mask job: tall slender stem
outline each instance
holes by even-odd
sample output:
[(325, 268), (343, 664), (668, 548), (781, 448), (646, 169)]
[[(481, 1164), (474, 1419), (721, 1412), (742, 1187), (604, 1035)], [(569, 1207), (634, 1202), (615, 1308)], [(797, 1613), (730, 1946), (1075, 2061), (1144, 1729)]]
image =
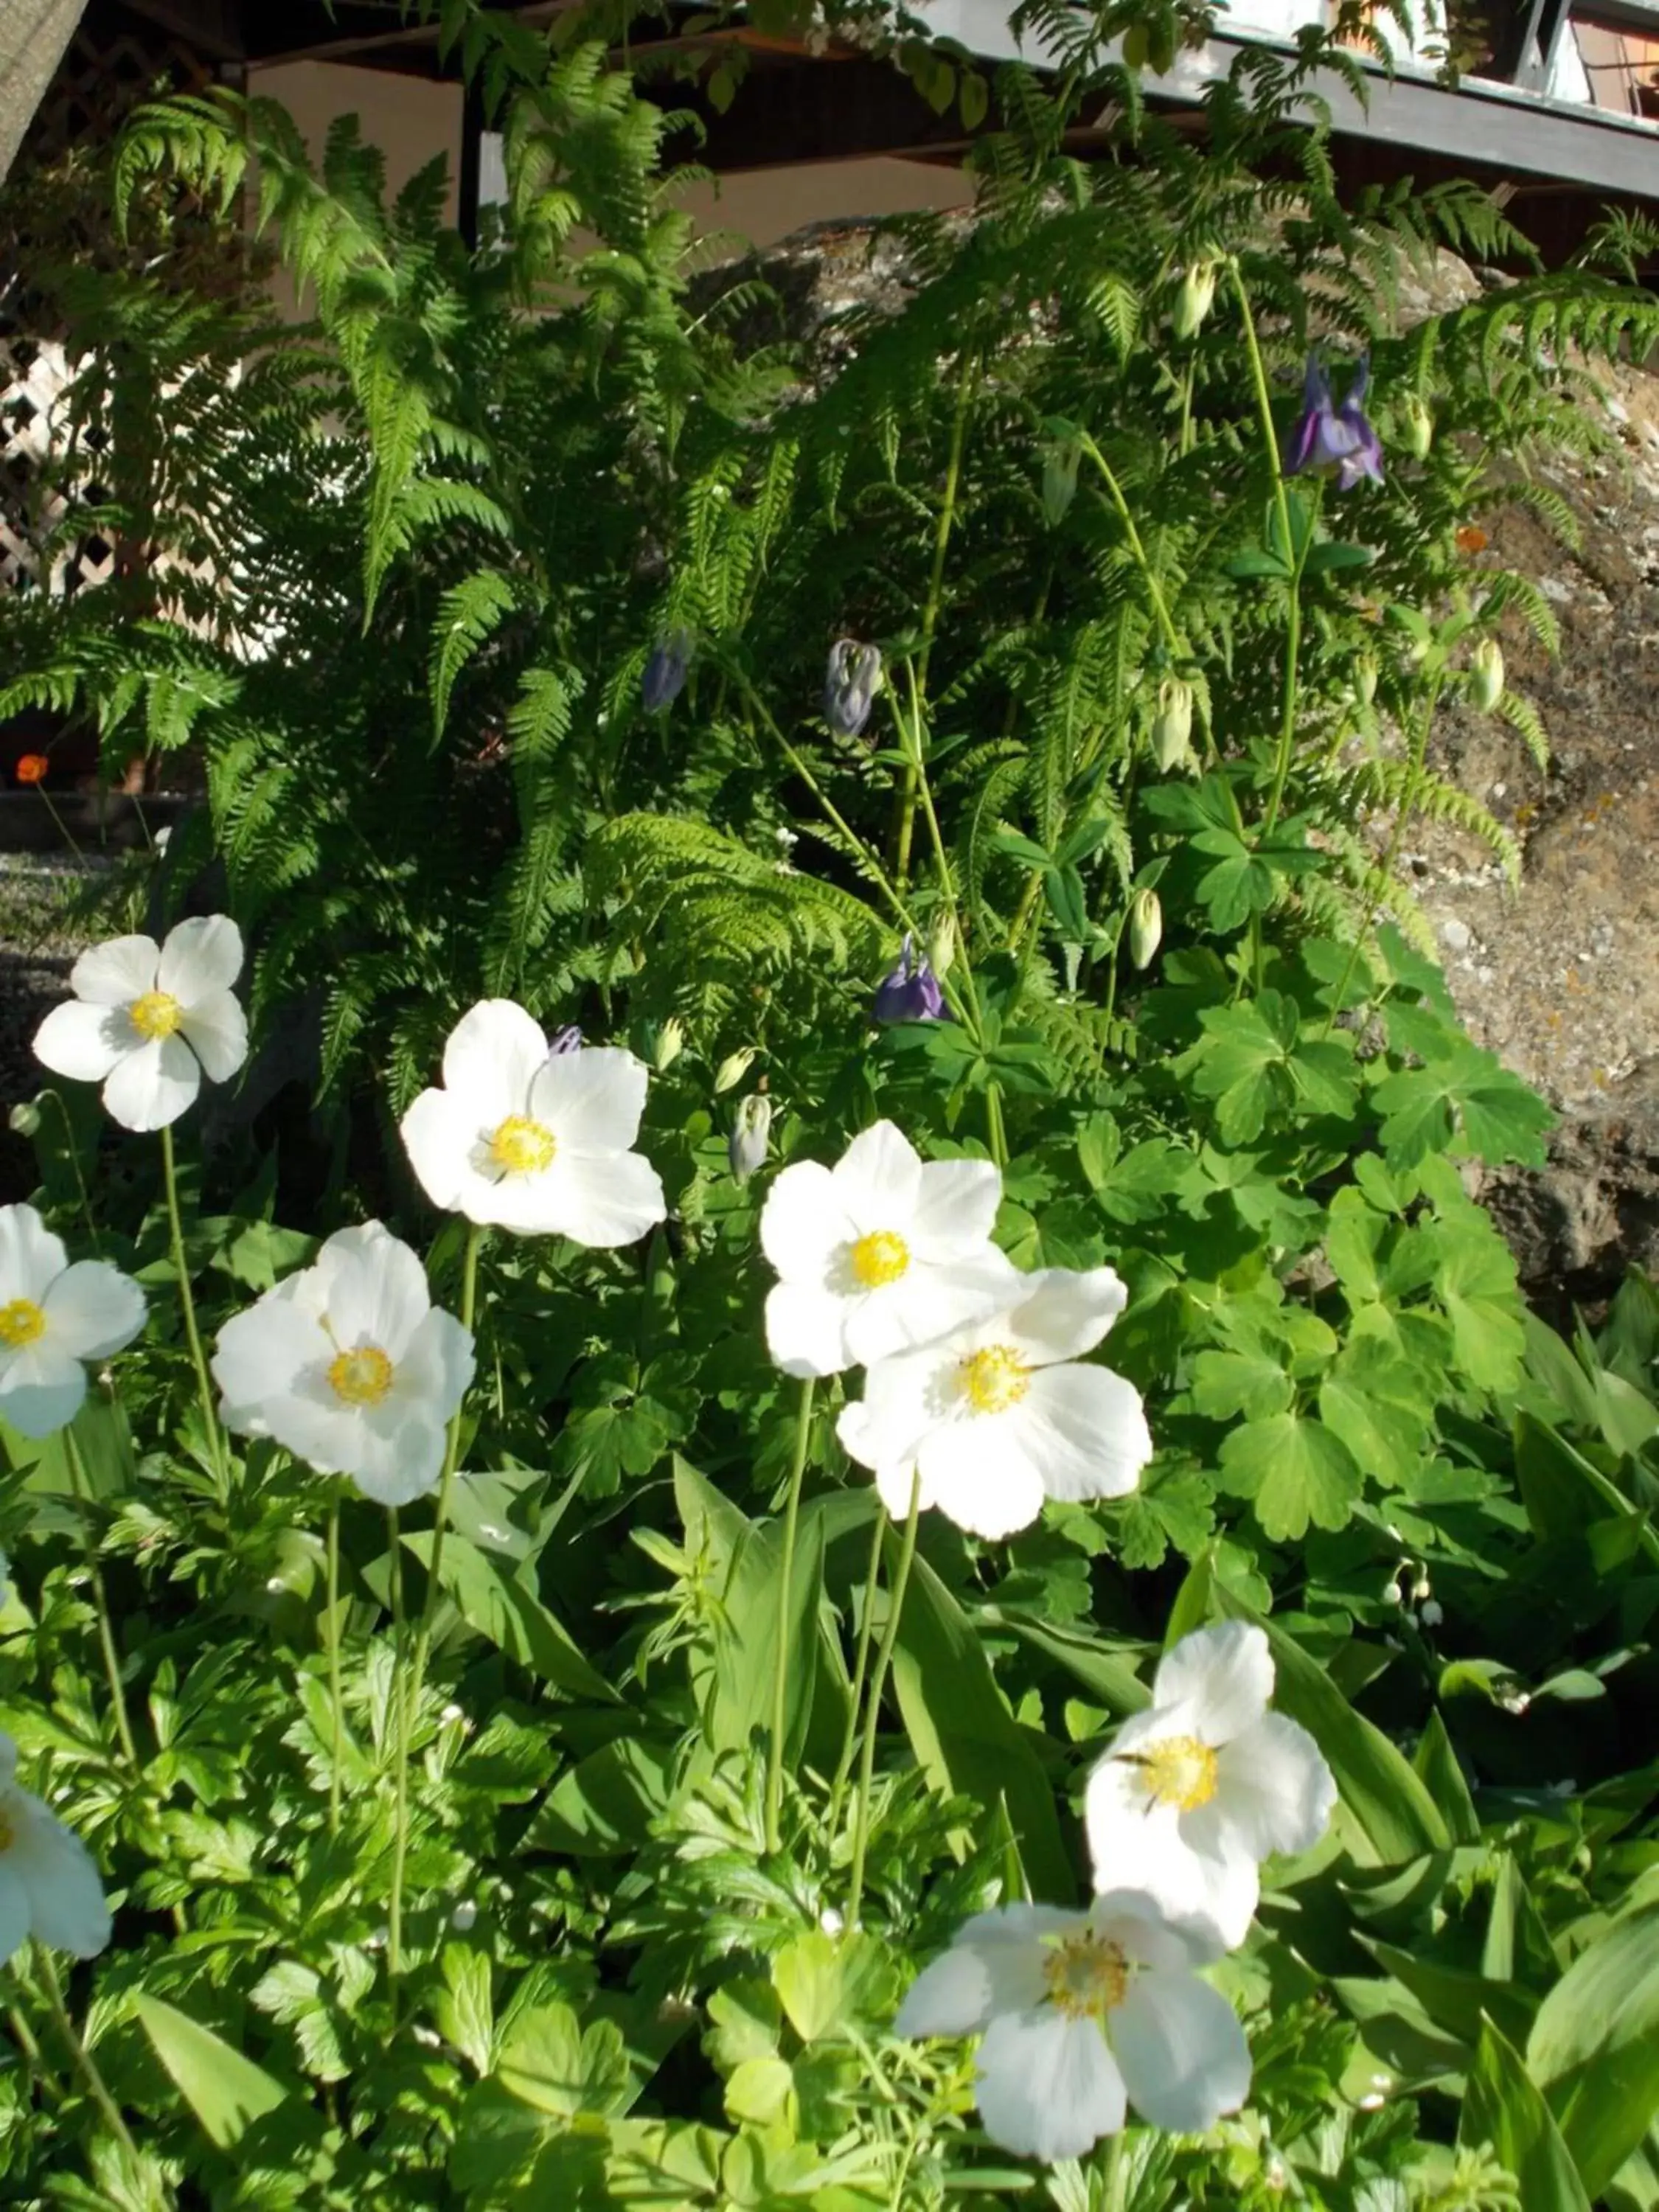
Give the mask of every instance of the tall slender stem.
[(815, 1382), (809, 1375), (801, 1383), (795, 1440), (786, 1504), (778, 1605), (777, 1638), (765, 1805), (765, 1833), (768, 1853), (777, 1853), (781, 1844), (780, 1820), (786, 1747), (785, 1739), (793, 1583), (801, 1489), (810, 1440)]
[(176, 1168), (171, 1127), (164, 1125), (161, 1132), (164, 1186), (169, 1219), (172, 1253), (186, 1337), (195, 1371), (216, 1491), (222, 1506), (228, 1503), (228, 1484), (222, 1439), (216, 1413), (213, 1388), (198, 1328), (185, 1250), (178, 1197)]
[(1279, 446), (1265, 365), (1248, 295), (1236, 258), (1227, 263), (1231, 283), (1237, 299), (1262, 435), (1273, 467), (1273, 495), (1282, 543), (1295, 568), (1291, 584), (1279, 750), (1265, 824), (1269, 834), (1277, 823), (1290, 766), (1293, 744), (1301, 623), (1299, 592), (1303, 568), (1314, 534), (1311, 520), (1303, 547), (1296, 551), (1285, 476), (1279, 460)]
[(138, 2152), (118, 2108), (71, 2018), (49, 1948), (38, 1940), (33, 1946), (34, 1960), (51, 2016), (94, 2100), (116, 2138), (136, 2166), (140, 2164)]
[(863, 1887), (873, 1784), (874, 1763), (883, 1692), (899, 1629), (904, 1597), (915, 1556), (921, 1505), (920, 1470), (913, 1474), (911, 1495), (882, 1639), (869, 1688), (861, 1753), (847, 1925), (849, 1930), (858, 1928)]
[[(437, 1495), (427, 1583), (418, 1625), (412, 1670), (415, 1680), (410, 1696), (416, 1697), (428, 1651), (453, 1488), (458, 1466), (463, 1407), (459, 1404), (449, 1423), (445, 1456)], [(469, 1224), (464, 1256), (460, 1322), (471, 1335), (476, 1314), (478, 1258), (487, 1230), (477, 1224)]]
[(137, 1775), (140, 1765), (130, 1723), (111, 1613), (99, 1559), (93, 1503), (79, 1445), (71, 1426), (63, 1430), (65, 1455), (81, 1525), (86, 1559), (92, 1584), (103, 1661), (122, 1752), (130, 1769)]
[(337, 1836), (339, 1830), (343, 1737), (343, 1710), (339, 1611), (339, 1499), (337, 1489), (330, 1495), (326, 1541), (326, 1645), (329, 1671), (331, 1721), (329, 1822), (330, 1838)]
[(402, 1906), (408, 1835), (408, 1780), (410, 1725), (410, 1702), (405, 1694), (403, 1674), (404, 1636), (400, 1530), (398, 1509), (387, 1508), (389, 1548), (388, 1595), (393, 1629), (394, 1668), (391, 1701), (394, 1730), (394, 1856), (388, 1914), (388, 1972), (392, 1989), (392, 2020), (396, 2021), (396, 1986), (402, 1970)]
[(872, 1633), (875, 1601), (885, 1533), (890, 1518), (878, 1499), (865, 1587), (843, 1743), (833, 1779), (825, 1826), (832, 1838), (836, 1829), (847, 1783), (850, 1774), (859, 1740), (858, 1722), (866, 1677)]

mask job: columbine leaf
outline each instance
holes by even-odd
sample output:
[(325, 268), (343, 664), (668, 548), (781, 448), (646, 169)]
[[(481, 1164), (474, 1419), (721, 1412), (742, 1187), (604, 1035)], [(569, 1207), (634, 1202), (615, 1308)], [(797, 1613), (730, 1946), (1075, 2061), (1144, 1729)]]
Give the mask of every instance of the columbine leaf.
[(1363, 1489), (1363, 1474), (1343, 1441), (1318, 1420), (1285, 1412), (1234, 1431), (1224, 1440), (1220, 1450), (1221, 1483), (1228, 1491), (1250, 1499), (1261, 1528), (1273, 1540), (1297, 1540), (1304, 1536), (1310, 1523), (1331, 1530), (1345, 1526)]

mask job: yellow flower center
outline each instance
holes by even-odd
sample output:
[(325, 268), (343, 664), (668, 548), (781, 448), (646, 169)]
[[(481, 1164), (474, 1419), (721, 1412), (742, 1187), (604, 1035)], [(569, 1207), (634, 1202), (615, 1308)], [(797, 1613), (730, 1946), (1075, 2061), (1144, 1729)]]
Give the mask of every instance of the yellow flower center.
[(1086, 1929), (1052, 1942), (1043, 1968), (1048, 1999), (1070, 2019), (1090, 2017), (1100, 2021), (1125, 1998), (1129, 1978), (1127, 1961), (1118, 1946)]
[(350, 1406), (373, 1406), (380, 1402), (392, 1385), (394, 1365), (383, 1350), (368, 1344), (338, 1355), (327, 1370), (327, 1380), (338, 1398)]
[(1030, 1368), (1010, 1346), (994, 1345), (969, 1356), (961, 1362), (963, 1387), (975, 1413), (1000, 1413), (1011, 1408), (1024, 1398), (1030, 1389)]
[(14, 1348), (20, 1348), (38, 1340), (46, 1332), (46, 1317), (40, 1306), (26, 1298), (17, 1298), (0, 1307), (0, 1342)]
[(502, 1175), (530, 1175), (545, 1171), (555, 1158), (557, 1146), (552, 1132), (534, 1119), (514, 1115), (503, 1120), (489, 1140), (489, 1158)]
[(183, 1011), (178, 1000), (168, 993), (153, 991), (143, 994), (131, 1003), (128, 1010), (133, 1025), (143, 1037), (153, 1040), (166, 1037), (174, 1033), (180, 1026)]
[(867, 1290), (884, 1286), (902, 1279), (910, 1267), (910, 1250), (902, 1237), (890, 1231), (876, 1231), (860, 1237), (851, 1247), (851, 1267), (857, 1281)]
[(1217, 1756), (1215, 1751), (1190, 1736), (1171, 1737), (1131, 1755), (1148, 1795), (1158, 1803), (1174, 1806), (1183, 1812), (1197, 1809), (1212, 1801), (1217, 1791)]

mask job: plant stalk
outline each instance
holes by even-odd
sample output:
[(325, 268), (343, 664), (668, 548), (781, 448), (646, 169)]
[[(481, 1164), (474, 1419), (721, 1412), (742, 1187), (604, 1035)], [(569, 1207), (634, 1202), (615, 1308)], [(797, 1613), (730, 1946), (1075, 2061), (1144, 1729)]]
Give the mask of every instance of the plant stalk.
[(781, 1848), (781, 1812), (784, 1764), (792, 1590), (801, 1492), (810, 1440), (815, 1381), (810, 1375), (802, 1381), (785, 1514), (777, 1624), (777, 1638), (765, 1803), (765, 1835), (768, 1854), (775, 1854)]
[(63, 1431), (66, 1459), (82, 1529), (85, 1554), (91, 1580), (105, 1670), (123, 1756), (135, 1777), (141, 1768), (129, 1717), (109, 1604), (99, 1559), (92, 1498), (80, 1448), (71, 1425)]
[(200, 1336), (185, 1253), (177, 1188), (176, 1164), (170, 1124), (161, 1130), (164, 1185), (169, 1219), (171, 1245), (185, 1334), (196, 1375), (216, 1495), (222, 1509), (228, 1504), (228, 1480), (222, 1436), (218, 1421), (211, 1380)]
[(843, 1742), (833, 1779), (825, 1826), (833, 1842), (858, 1743), (858, 1719), (866, 1679), (872, 1632), (875, 1597), (878, 1582), (884, 1539), (890, 1518), (878, 1499), (866, 1577)]
[(913, 1473), (910, 1501), (889, 1604), (889, 1612), (869, 1688), (860, 1760), (857, 1810), (846, 1927), (850, 1933), (859, 1926), (870, 1821), (875, 1756), (883, 1693), (900, 1625), (904, 1598), (915, 1556), (921, 1506), (920, 1470)]
[(326, 1644), (330, 1684), (332, 1741), (331, 1753), (329, 1833), (331, 1838), (338, 1834), (342, 1788), (341, 1775), (344, 1729), (339, 1616), (339, 1500), (337, 1490), (331, 1495), (326, 1533)]
[(119, 2109), (70, 2014), (49, 1947), (37, 1940), (33, 1946), (35, 1966), (45, 1993), (49, 2013), (94, 2100), (115, 2137), (137, 2169), (141, 2164), (139, 2154)]

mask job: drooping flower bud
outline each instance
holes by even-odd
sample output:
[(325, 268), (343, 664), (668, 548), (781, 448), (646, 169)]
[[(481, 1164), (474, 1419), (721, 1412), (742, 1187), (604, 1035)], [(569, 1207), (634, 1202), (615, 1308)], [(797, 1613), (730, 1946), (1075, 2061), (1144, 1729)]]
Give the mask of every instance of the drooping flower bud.
[(563, 1026), (555, 1033), (550, 1041), (549, 1048), (550, 1056), (562, 1056), (580, 1051), (583, 1048), (584, 1039), (580, 1027), (574, 1024)]
[(1136, 893), (1129, 909), (1128, 933), (1130, 956), (1135, 969), (1144, 970), (1150, 965), (1161, 941), (1164, 928), (1161, 903), (1155, 890), (1145, 887)]
[(26, 1138), (33, 1138), (41, 1127), (42, 1117), (39, 1105), (32, 1101), (24, 1101), (14, 1105), (8, 1115), (8, 1125), (12, 1132)]
[(882, 981), (875, 994), (872, 1012), (878, 1023), (889, 1024), (940, 1019), (945, 1011), (942, 988), (926, 956), (914, 961), (913, 939), (906, 933), (896, 968)]
[(935, 976), (942, 980), (950, 972), (957, 950), (957, 929), (954, 915), (946, 910), (938, 917), (931, 932), (926, 965), (930, 966)]
[(1360, 703), (1366, 707), (1371, 706), (1376, 696), (1379, 678), (1379, 665), (1375, 653), (1365, 652), (1358, 656), (1354, 669), (1354, 689)]
[(693, 641), (689, 633), (682, 629), (675, 630), (658, 644), (647, 660), (641, 683), (642, 701), (647, 712), (657, 712), (666, 708), (678, 695), (685, 682), (692, 658)]
[(684, 1025), (678, 1017), (670, 1017), (662, 1025), (657, 1036), (653, 1058), (656, 1073), (665, 1073), (681, 1054), (684, 1042)]
[(867, 722), (873, 702), (884, 682), (879, 649), (842, 638), (831, 647), (826, 674), (823, 706), (824, 719), (833, 729), (846, 736), (860, 736)]
[(1471, 694), (1474, 705), (1482, 712), (1491, 712), (1498, 704), (1503, 695), (1505, 680), (1504, 664), (1501, 649), (1495, 639), (1488, 637), (1481, 640), (1475, 648), (1471, 665)]
[(1218, 265), (1212, 262), (1201, 262), (1188, 267), (1184, 275), (1171, 317), (1172, 333), (1177, 341), (1184, 342), (1194, 336), (1206, 318), (1212, 305), (1218, 278)]
[(1045, 453), (1042, 488), (1042, 500), (1045, 520), (1050, 528), (1059, 527), (1075, 496), (1082, 448), (1076, 438), (1056, 440)]
[(763, 1164), (767, 1156), (773, 1108), (771, 1099), (763, 1092), (750, 1093), (738, 1105), (735, 1122), (728, 1143), (728, 1155), (732, 1173), (739, 1183), (744, 1183)]
[(1428, 405), (1417, 393), (1407, 392), (1399, 401), (1399, 411), (1407, 447), (1413, 458), (1420, 461), (1426, 458), (1433, 441), (1433, 418)]
[(1194, 687), (1182, 678), (1164, 678), (1158, 689), (1157, 710), (1152, 725), (1152, 744), (1158, 769), (1165, 773), (1187, 763), (1191, 758), (1190, 739), (1194, 708)]
[(717, 1067), (714, 1080), (715, 1093), (720, 1094), (735, 1086), (744, 1078), (756, 1056), (756, 1048), (744, 1047), (729, 1054)]

